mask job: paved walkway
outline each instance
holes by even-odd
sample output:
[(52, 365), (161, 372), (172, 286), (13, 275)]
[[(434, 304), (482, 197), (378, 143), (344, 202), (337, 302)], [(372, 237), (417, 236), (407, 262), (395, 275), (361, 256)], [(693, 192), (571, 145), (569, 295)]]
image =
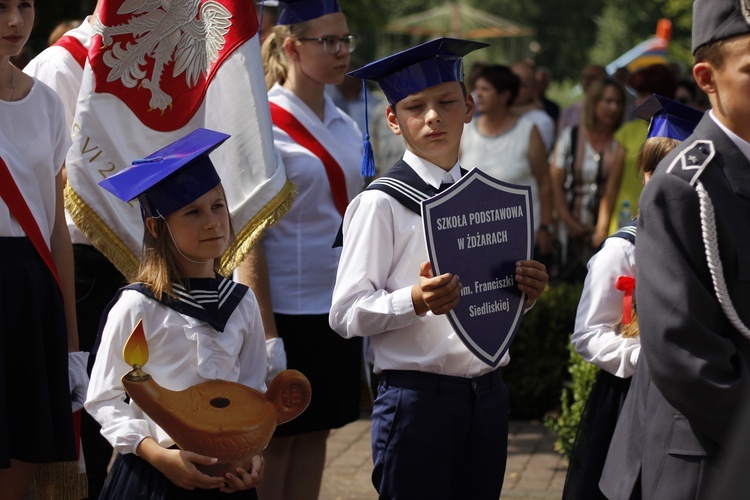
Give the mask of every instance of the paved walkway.
[[(565, 464), (561, 456), (553, 449), (555, 436), (539, 422), (514, 421), (510, 423), (508, 459), (503, 491), (500, 499), (560, 499), (565, 478)], [(332, 431), (329, 441), (322, 486), (319, 500), (376, 500), (377, 495), (369, 480), (372, 467), (370, 444), (370, 420), (361, 419), (340, 429)]]

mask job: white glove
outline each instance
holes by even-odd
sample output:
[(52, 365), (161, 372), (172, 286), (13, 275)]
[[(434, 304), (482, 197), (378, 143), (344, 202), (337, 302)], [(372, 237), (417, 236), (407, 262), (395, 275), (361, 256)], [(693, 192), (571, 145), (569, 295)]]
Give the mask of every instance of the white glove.
[(287, 360), (284, 348), (283, 339), (277, 337), (266, 340), (267, 362), (267, 366), (266, 385), (268, 386), (274, 377), (287, 368)]
[(68, 371), (71, 394), (72, 406), (72, 412), (75, 412), (83, 408), (86, 397), (88, 387), (89, 379), (87, 372), (87, 365), (89, 356), (88, 352), (77, 351), (79, 352), (68, 352), (68, 359), (69, 369)]

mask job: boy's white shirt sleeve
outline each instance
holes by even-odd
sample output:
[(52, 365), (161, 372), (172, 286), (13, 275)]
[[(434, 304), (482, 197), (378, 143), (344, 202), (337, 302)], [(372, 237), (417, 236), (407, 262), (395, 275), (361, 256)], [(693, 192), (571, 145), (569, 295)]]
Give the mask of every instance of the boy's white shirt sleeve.
[(368, 191), (356, 197), (350, 204), (346, 212), (343, 223), (344, 244), (338, 269), (329, 318), (330, 326), (345, 338), (373, 335), (410, 326), (419, 320), (412, 303), (411, 287), (418, 282), (418, 268), (413, 270), (413, 282), (406, 286), (409, 278), (399, 276), (398, 264), (403, 257), (394, 246), (394, 231), (400, 230), (395, 224), (393, 212), (385, 194), (375, 191)]
[(616, 289), (615, 284), (620, 276), (635, 276), (635, 246), (623, 238), (608, 238), (601, 250), (592, 257), (588, 264), (588, 270), (577, 312), (574, 331), (570, 339), (577, 352), (586, 360), (616, 376), (626, 378), (633, 375), (640, 351), (640, 342), (638, 338), (625, 338), (615, 333), (614, 326), (621, 316), (624, 293)]

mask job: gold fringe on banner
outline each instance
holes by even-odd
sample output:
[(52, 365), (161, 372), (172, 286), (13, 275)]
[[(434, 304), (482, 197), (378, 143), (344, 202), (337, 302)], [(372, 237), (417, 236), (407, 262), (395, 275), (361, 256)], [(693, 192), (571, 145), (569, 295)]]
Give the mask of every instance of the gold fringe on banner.
[(96, 248), (130, 281), (137, 273), (140, 265), (138, 257), (125, 245), (115, 232), (111, 230), (95, 211), (80, 198), (70, 185), (66, 183), (65, 192), (65, 206), (77, 226), (89, 239)]
[(87, 478), (86, 474), (79, 473), (79, 465), (77, 461), (70, 461), (66, 462), (58, 462), (40, 465), (37, 469), (35, 480), (35, 500), (80, 500), (88, 497), (88, 491)]
[(297, 194), (296, 187), (288, 178), (278, 194), (242, 228), (238, 231), (235, 244), (230, 247), (221, 258), (220, 273), (230, 277), (234, 269), (238, 267), (250, 250), (260, 239), (264, 231), (276, 223), (292, 206)]

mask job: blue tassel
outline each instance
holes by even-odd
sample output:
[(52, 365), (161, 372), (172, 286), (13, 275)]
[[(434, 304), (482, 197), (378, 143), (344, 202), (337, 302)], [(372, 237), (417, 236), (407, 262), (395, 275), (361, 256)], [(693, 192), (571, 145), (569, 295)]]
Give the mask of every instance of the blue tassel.
[(369, 133), (366, 133), (363, 145), (364, 155), (362, 160), (361, 173), (362, 177), (374, 177), (376, 173), (373, 150), (370, 142)]
[(374, 177), (376, 173), (373, 150), (370, 142), (368, 109), (367, 96), (366, 80), (362, 79), (364, 97), (365, 125), (365, 135), (363, 145), (364, 155), (362, 161), (361, 172), (361, 176), (365, 178), (370, 178)]

